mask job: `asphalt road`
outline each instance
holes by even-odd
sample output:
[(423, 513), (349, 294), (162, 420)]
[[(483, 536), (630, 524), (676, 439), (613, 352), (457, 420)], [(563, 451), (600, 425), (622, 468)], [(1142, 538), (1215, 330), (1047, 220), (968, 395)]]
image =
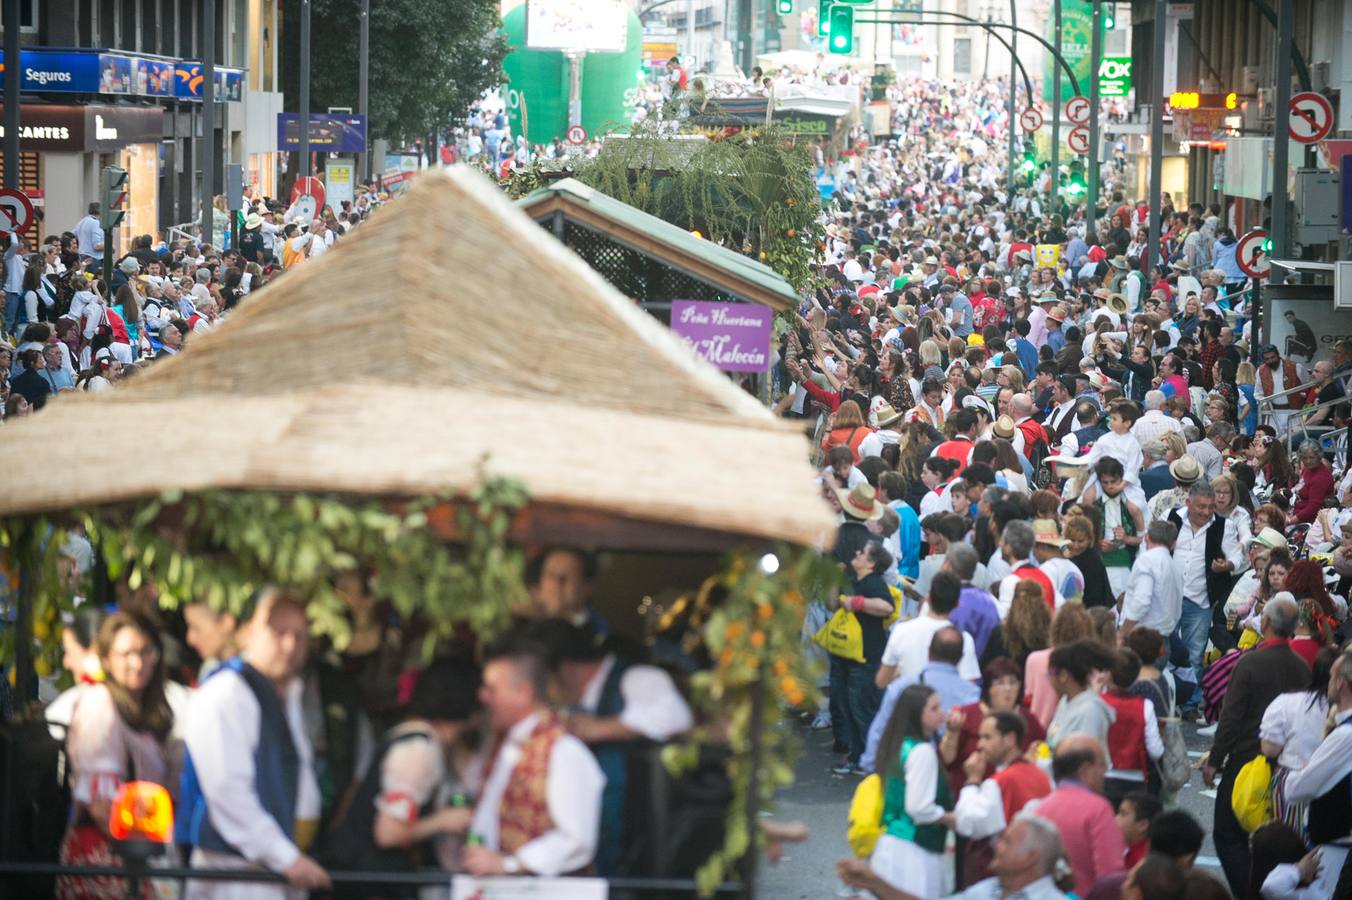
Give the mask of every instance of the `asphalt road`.
[[(770, 900), (819, 900), (835, 897), (843, 886), (835, 876), (835, 862), (849, 855), (845, 834), (850, 796), (859, 779), (852, 776), (836, 776), (829, 771), (832, 763), (830, 731), (811, 731), (803, 724), (797, 728), (803, 740), (803, 753), (798, 763), (796, 784), (781, 794), (774, 814), (776, 818), (801, 821), (808, 825), (812, 836), (806, 843), (787, 847), (780, 864), (761, 868), (757, 889), (758, 896)], [(1208, 834), (1198, 864), (1220, 878), (1220, 869), (1210, 837), (1215, 792), (1205, 789), (1198, 771), (1180, 795), (1180, 806), (1197, 818)], [(1194, 762), (1210, 745), (1210, 738), (1198, 736), (1194, 725), (1183, 723), (1185, 738)]]

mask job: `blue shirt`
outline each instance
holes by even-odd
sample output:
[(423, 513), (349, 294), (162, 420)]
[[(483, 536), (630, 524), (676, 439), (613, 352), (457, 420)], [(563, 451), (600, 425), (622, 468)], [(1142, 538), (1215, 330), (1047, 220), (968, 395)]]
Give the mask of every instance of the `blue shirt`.
[(1047, 336), (1047, 344), (1051, 347), (1054, 352), (1059, 352), (1064, 349), (1066, 343), (1066, 339), (1064, 334), (1059, 327), (1055, 329), (1048, 329)]
[(952, 324), (954, 334), (965, 339), (973, 333), (973, 307), (968, 297), (960, 292), (956, 292), (949, 306), (950, 311), (958, 314), (957, 319)]
[(918, 578), (921, 543), (921, 530), (918, 514), (910, 504), (904, 501), (894, 501), (888, 505), (897, 513), (899, 520), (898, 537), (901, 553), (897, 565), (898, 572), (903, 576), (913, 580)]
[(983, 655), (992, 632), (999, 623), (999, 613), (989, 592), (978, 587), (967, 585), (962, 588), (957, 606), (949, 616), (950, 622), (956, 627), (972, 636), (976, 654), (978, 658)]
[(1038, 350), (1029, 341), (1021, 337), (1014, 340), (1014, 349), (1027, 378), (1032, 379), (1035, 375), (1035, 370), (1038, 363)]
[(870, 772), (875, 768), (877, 748), (901, 694), (905, 688), (913, 684), (921, 683), (933, 688), (938, 694), (945, 717), (951, 709), (975, 702), (980, 698), (980, 688), (960, 676), (955, 665), (930, 661), (916, 677), (895, 680), (885, 690), (877, 713), (870, 726), (865, 750), (860, 759), (859, 765)]

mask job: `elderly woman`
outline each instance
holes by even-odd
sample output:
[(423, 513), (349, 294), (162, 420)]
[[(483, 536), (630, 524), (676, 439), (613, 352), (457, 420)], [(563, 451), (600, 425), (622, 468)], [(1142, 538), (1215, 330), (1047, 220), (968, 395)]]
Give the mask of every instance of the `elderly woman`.
[(1312, 523), (1325, 501), (1334, 493), (1334, 480), (1332, 471), (1325, 461), (1319, 444), (1314, 441), (1307, 441), (1301, 445), (1299, 456), (1301, 467), (1292, 498), (1292, 512), (1295, 523)]

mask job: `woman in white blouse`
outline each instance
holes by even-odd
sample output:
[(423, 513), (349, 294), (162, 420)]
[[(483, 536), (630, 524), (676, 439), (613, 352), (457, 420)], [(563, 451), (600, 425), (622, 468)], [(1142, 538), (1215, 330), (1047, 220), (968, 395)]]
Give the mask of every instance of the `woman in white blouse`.
[[(165, 674), (158, 635), (152, 625), (135, 615), (121, 610), (109, 616), (100, 627), (95, 645), (105, 676), (102, 683), (90, 685), (79, 695), (72, 715), (67, 744), (74, 812), (59, 852), (62, 865), (121, 865), (108, 834), (110, 805), (124, 781), (150, 781), (174, 790), (181, 751), (171, 748), (173, 715), (165, 690)], [(128, 890), (121, 878), (62, 877), (57, 880), (58, 898), (123, 898)]]
[(1285, 783), (1291, 773), (1303, 769), (1324, 738), (1325, 724), (1329, 709), (1327, 692), (1331, 669), (1336, 657), (1335, 649), (1325, 647), (1315, 657), (1310, 688), (1305, 690), (1281, 694), (1270, 703), (1262, 718), (1259, 734), (1262, 754), (1270, 759), (1275, 757), (1277, 763), (1273, 773), (1273, 797), (1274, 817), (1304, 834), (1306, 823), (1306, 804), (1286, 800)]

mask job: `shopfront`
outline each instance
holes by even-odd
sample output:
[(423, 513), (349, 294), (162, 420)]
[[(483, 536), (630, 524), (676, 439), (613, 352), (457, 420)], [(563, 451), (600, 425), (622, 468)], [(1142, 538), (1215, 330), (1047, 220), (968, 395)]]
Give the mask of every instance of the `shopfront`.
[(163, 128), (163, 109), (147, 106), (22, 104), (20, 148), (21, 159), (20, 188), (31, 194), (44, 215), (39, 225), (39, 235), (70, 230), (86, 212), (89, 203), (98, 199), (100, 169), (115, 164), (129, 171), (128, 212), (120, 232), (119, 246), (125, 247), (132, 234), (158, 234), (158, 219), (160, 142)]

